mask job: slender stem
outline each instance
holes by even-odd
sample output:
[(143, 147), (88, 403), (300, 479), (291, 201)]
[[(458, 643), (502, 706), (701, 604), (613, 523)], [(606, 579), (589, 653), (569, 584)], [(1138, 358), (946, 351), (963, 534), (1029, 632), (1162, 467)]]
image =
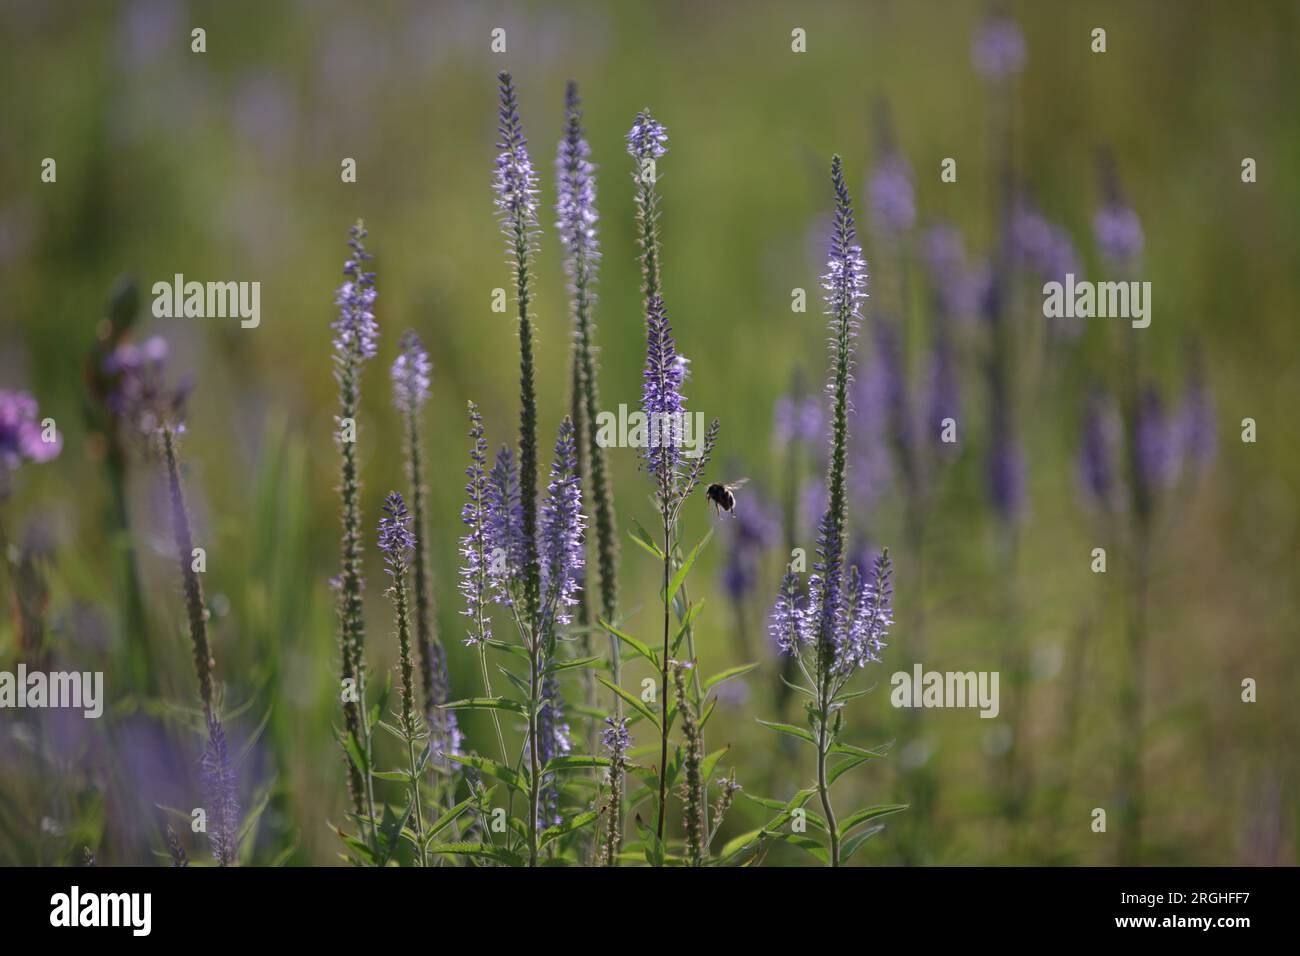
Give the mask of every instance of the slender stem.
[(825, 683), (823, 682), (818, 695), (822, 697), (819, 708), (818, 751), (817, 768), (818, 790), (828, 830), (830, 842), (830, 865), (837, 868), (840, 864), (840, 846), (837, 821), (831, 804), (827, 776), (827, 758), (831, 742), (828, 728), (829, 708)]
[(661, 699), (661, 748), (659, 774), (659, 797), (656, 833), (661, 845), (664, 837), (666, 816), (668, 743), (668, 691), (670, 643), (670, 603), (668, 591), (670, 583), (671, 549), (671, 523), (669, 518), (666, 481), (661, 480), (661, 489), (664, 524), (663, 607), (663, 636), (660, 691)]
[(538, 821), (540, 809), (540, 777), (538, 727), (537, 714), (540, 704), (540, 642), (535, 635), (530, 645), (530, 695), (528, 725), (530, 778), (529, 783), (530, 817), (528, 829), (529, 839), (529, 866), (536, 867), (538, 859)]
[(428, 861), (424, 838), (418, 767), (415, 751), (414, 737), (410, 732), (411, 728), (408, 727), (407, 745), (409, 768), (412, 779), (416, 826), (415, 830), (419, 847), (420, 866), (428, 867)]

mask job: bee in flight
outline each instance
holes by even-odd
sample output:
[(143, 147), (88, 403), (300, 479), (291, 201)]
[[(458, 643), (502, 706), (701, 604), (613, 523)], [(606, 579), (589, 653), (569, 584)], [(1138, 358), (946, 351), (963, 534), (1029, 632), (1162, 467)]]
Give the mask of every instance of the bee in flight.
[(711, 483), (706, 490), (706, 497), (715, 506), (715, 515), (724, 512), (733, 512), (736, 500), (734, 492), (748, 482), (749, 478), (743, 478), (727, 483)]

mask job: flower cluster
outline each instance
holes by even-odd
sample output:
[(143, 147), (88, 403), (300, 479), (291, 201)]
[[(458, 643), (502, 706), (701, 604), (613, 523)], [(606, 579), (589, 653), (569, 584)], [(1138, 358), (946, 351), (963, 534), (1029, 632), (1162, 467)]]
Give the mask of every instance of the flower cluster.
[(379, 547), (384, 557), (387, 572), (394, 578), (401, 578), (406, 574), (415, 546), (415, 536), (411, 528), (412, 520), (401, 494), (395, 491), (388, 495), (382, 508), (383, 513), (379, 523)]
[(412, 330), (406, 330), (399, 343), (399, 353), (391, 368), (394, 404), (402, 412), (410, 414), (424, 404), (428, 398), (432, 373), (432, 363), (417, 334)]
[(487, 465), (487, 446), (482, 419), (477, 407), (471, 402), (469, 406), (471, 447), (470, 463), (466, 470), (467, 482), (465, 489), (468, 500), (462, 510), (462, 520), (469, 530), (460, 540), (460, 551), (463, 561), (460, 571), (459, 589), (467, 605), (463, 612), (471, 621), (470, 635), (465, 642), (469, 646), (491, 639), (491, 621), (487, 611), (491, 554), (489, 518)]
[(331, 325), (334, 332), (333, 346), (336, 366), (336, 375), (341, 376), (361, 361), (373, 358), (377, 350), (378, 327), (373, 311), (377, 295), (374, 272), (366, 271), (365, 265), (372, 257), (366, 252), (363, 243), (368, 231), (359, 223), (351, 227), (349, 242), (351, 253), (344, 266), (345, 281), (336, 291), (335, 304), (339, 309), (339, 316)]
[(0, 390), (0, 466), (11, 471), (18, 469), (24, 461), (42, 463), (56, 458), (62, 448), (62, 438), (55, 433), (53, 442), (46, 442), (43, 437), (43, 428), (37, 418), (37, 403), (32, 396), (24, 392)]
[(540, 556), (543, 602), (543, 635), (553, 626), (570, 624), (571, 616), (568, 609), (578, 603), (577, 593), (585, 563), (583, 537), (585, 526), (580, 481), (576, 473), (575, 435), (571, 420), (565, 417), (559, 429), (547, 495), (542, 507), (541, 524), (542, 547)]

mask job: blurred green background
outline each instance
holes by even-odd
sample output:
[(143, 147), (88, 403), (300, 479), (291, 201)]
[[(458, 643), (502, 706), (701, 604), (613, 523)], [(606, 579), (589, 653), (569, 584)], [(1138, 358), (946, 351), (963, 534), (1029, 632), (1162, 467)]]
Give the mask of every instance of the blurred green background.
[[(266, 797), (249, 862), (335, 863), (347, 789), (336, 742), (337, 647), (329, 579), (337, 572), (338, 529), (329, 326), (350, 223), (364, 217), (379, 287), (380, 356), (366, 371), (361, 425), (371, 671), (385, 674), (397, 658), (371, 530), (385, 492), (406, 487), (387, 373), (402, 328), (417, 329), (436, 370), (426, 420), (436, 602), (456, 697), (480, 692), (456, 590), (468, 398), (482, 406), (493, 444), (515, 439), (518, 396), (514, 319), (490, 310), (492, 292), (510, 281), (491, 204), (498, 70), (512, 70), (544, 202), (536, 310), (541, 428), (547, 447), (568, 401), (568, 308), (551, 210), (565, 81), (579, 81), (598, 179), (602, 256), (597, 317), (603, 405), (638, 402), (644, 346), (626, 129), (646, 105), (669, 129), (670, 151), (660, 164), (665, 292), (680, 350), (691, 359), (690, 407), (723, 422), (715, 478), (752, 477), (740, 503), (778, 500), (785, 458), (773, 442), (773, 407), (797, 373), (815, 390), (826, 372), (818, 278), (831, 197), (826, 164), (839, 151), (858, 205), (871, 285), (867, 322), (911, 293), (908, 340), (925, 341), (928, 298), (920, 254), (925, 227), (942, 220), (962, 228), (971, 259), (991, 257), (996, 233), (995, 88), (971, 67), (971, 40), (989, 9), (978, 2), (765, 3), (53, 3), (4, 1), (0, 23), (0, 388), (29, 390), (65, 436), (57, 461), (23, 469), (0, 513), (11, 547), (6, 588), (30, 528), (49, 530), (47, 647), (59, 663), (105, 670), (109, 712), (49, 744), (14, 712), (0, 715), (0, 863), (75, 862), (89, 845), (103, 863), (148, 863), (162, 846), (156, 805), (191, 806), (195, 746), (164, 744), (162, 730), (195, 697), (181, 598), (153, 470), (133, 455), (130, 520), (147, 596), (148, 635), (122, 634), (108, 483), (85, 421), (83, 367), (120, 276), (136, 275), (146, 292), (135, 337), (165, 336), (172, 376), (194, 378), (184, 456), (199, 538), (206, 546), (215, 656), (237, 742), (270, 719), (242, 772)], [(854, 863), (1114, 863), (1117, 837), (1090, 830), (1092, 808), (1114, 806), (1124, 729), (1114, 702), (1124, 663), (1124, 568), (1090, 574), (1088, 552), (1111, 541), (1080, 495), (1074, 469), (1086, 383), (1111, 367), (1116, 336), (1138, 336), (1153, 380), (1179, 388), (1188, 346), (1200, 348), (1218, 416), (1218, 457), (1200, 483), (1167, 511), (1154, 548), (1146, 694), (1146, 861), (1191, 864), (1295, 864), (1297, 856), (1298, 529), (1300, 366), (1293, 313), (1300, 298), (1300, 4), (1169, 2), (1008, 3), (1024, 33), (1028, 60), (1010, 87), (1015, 167), (1039, 210), (1071, 232), (1088, 275), (1102, 275), (1091, 233), (1099, 148), (1109, 149), (1146, 236), (1140, 278), (1153, 282), (1153, 325), (1142, 332), (1099, 319), (1052, 357), (1018, 401), (1030, 485), (1015, 573), (1002, 560), (984, 481), (986, 414), (977, 320), (960, 326), (961, 442), (927, 509), (924, 587), (904, 546), (903, 503), (895, 481), (854, 522), (897, 560), (897, 622), (884, 661), (856, 679), (877, 689), (849, 708), (851, 741), (921, 740), (845, 778), (843, 806), (907, 801), (908, 767), (924, 766), (935, 800), (923, 823), (900, 816)], [(972, 711), (923, 711), (910, 723), (889, 705), (889, 673), (910, 666), (909, 623), (924, 618), (927, 669), (998, 670), (1007, 629), (1002, 593), (1012, 572), (1030, 661), (1024, 742), (1037, 770), (1027, 811), (1012, 820), (998, 798), (997, 734)], [(780, 544), (765, 551), (756, 588), (743, 604), (758, 670), (720, 706), (707, 731), (749, 792), (786, 798), (812, 775), (810, 753), (789, 752), (752, 718), (774, 719), (776, 660), (758, 629), (782, 573)], [(883, 145), (874, 118), (883, 103), (914, 174), (919, 222), (900, 252), (876, 236), (863, 191)], [(172, 277), (261, 282), (261, 327), (243, 331), (234, 319), (152, 319), (147, 287)], [(733, 608), (719, 583), (734, 528), (723, 527), (693, 574), (693, 594), (705, 597), (697, 644), (706, 673), (740, 661)], [(657, 567), (625, 539), (619, 579), (632, 633), (652, 632)], [(628, 449), (612, 452), (620, 530), (652, 520), (648, 481)], [(762, 824), (767, 812), (740, 799), (722, 839)], [(688, 544), (715, 523), (702, 502), (685, 516)], [(150, 647), (152, 693), (131, 670), (141, 640)], [(470, 746), (488, 746), (491, 723), (466, 715)], [(5, 616), (0, 665), (16, 660), (15, 624)], [(791, 313), (793, 288), (809, 290), (809, 312)], [(1242, 444), (1239, 422), (1256, 418), (1259, 442)], [(1258, 161), (1258, 183), (1241, 183), (1242, 157)], [(1243, 678), (1259, 681), (1258, 703), (1240, 702)], [(1090, 30), (1107, 29), (1107, 53), (1090, 52)], [(357, 160), (357, 183), (339, 182), (343, 157)], [(943, 158), (957, 158), (957, 183), (939, 181)], [(40, 182), (42, 158), (57, 159), (57, 183)], [(191, 28), (205, 28), (207, 53), (190, 52)], [(508, 52), (489, 52), (493, 28), (506, 29)], [(790, 52), (793, 28), (807, 30), (807, 53)], [(771, 862), (812, 862), (786, 846)], [(167, 754), (126, 758), (132, 746)]]

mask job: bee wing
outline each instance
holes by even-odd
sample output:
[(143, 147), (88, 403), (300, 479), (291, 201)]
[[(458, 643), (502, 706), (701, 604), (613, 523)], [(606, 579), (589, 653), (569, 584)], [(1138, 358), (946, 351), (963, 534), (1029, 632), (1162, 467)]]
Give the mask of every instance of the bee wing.
[(742, 487), (749, 482), (750, 478), (741, 478), (736, 480), (727, 482), (727, 486), (730, 490), (734, 491)]

